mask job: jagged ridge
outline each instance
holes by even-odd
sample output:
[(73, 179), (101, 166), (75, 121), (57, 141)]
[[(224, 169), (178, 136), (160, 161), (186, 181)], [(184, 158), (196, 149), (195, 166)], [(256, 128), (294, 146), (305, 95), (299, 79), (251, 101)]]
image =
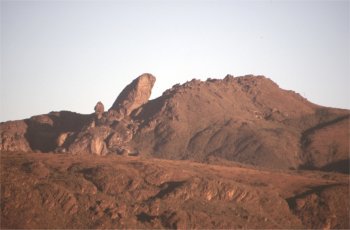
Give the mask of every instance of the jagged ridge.
[(164, 92), (161, 97), (148, 101), (156, 78), (150, 74), (143, 74), (124, 89), (108, 112), (104, 112), (104, 105), (99, 102), (95, 108), (95, 114), (87, 115), (65, 112), (59, 112), (43, 115), (20, 121), (1, 123), (1, 151), (15, 151), (68, 152), (74, 154), (83, 154), (87, 153), (100, 155), (117, 154), (139, 155), (170, 159), (188, 159), (204, 162), (214, 162), (231, 161), (264, 167), (285, 169), (292, 168), (314, 168), (325, 169), (334, 162), (348, 161), (349, 146), (348, 131), (345, 125), (337, 126), (332, 132), (340, 135), (331, 135), (323, 134), (322, 138), (314, 138), (313, 146), (319, 146), (318, 142), (328, 139), (322, 147), (331, 151), (323, 151), (319, 161), (315, 155), (315, 148), (305, 148), (305, 133), (325, 123), (344, 117), (343, 122), (349, 122), (349, 111), (324, 107), (312, 104), (295, 92), (280, 89), (274, 82), (263, 76), (252, 76), (234, 77), (229, 75), (222, 79), (209, 79), (205, 81), (193, 80), (181, 85), (176, 85)]

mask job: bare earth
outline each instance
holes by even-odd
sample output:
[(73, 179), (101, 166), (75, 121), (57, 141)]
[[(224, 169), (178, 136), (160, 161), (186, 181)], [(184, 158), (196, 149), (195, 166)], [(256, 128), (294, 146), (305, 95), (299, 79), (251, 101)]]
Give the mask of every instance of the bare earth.
[(349, 176), (344, 174), (309, 171), (283, 171), (254, 169), (250, 167), (210, 165), (186, 161), (176, 161), (118, 156), (97, 157), (87, 155), (77, 156), (61, 154), (16, 153), (2, 152), (1, 157), (1, 228), (349, 228)]

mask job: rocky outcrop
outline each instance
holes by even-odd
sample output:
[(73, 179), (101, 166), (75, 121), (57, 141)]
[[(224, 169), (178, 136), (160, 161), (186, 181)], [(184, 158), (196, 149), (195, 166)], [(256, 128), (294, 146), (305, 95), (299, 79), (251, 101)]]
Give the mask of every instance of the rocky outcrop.
[[(101, 155), (110, 154), (151, 156), (169, 159), (188, 159), (203, 162), (218, 162), (223, 161), (236, 162), (264, 167), (285, 169), (310, 168), (314, 167), (324, 170), (334, 170), (343, 172), (347, 169), (349, 140), (348, 135), (349, 111), (335, 109), (314, 105), (296, 93), (279, 88), (277, 84), (263, 76), (252, 76), (234, 77), (228, 74), (224, 79), (192, 80), (181, 85), (175, 85), (161, 96), (149, 102), (151, 91), (156, 79), (150, 74), (143, 74), (130, 83), (119, 95), (110, 109), (105, 112), (103, 103), (99, 102), (94, 107), (95, 112), (89, 115), (84, 115), (68, 112), (57, 112), (33, 117), (22, 121), (0, 123), (1, 139), (0, 151), (11, 151), (67, 152), (74, 154), (88, 154)], [(338, 164), (345, 164), (340, 171)]]
[(104, 104), (103, 106), (102, 102), (99, 101), (95, 106), (94, 108), (96, 117), (98, 119), (102, 118), (102, 116), (104, 112)]
[(104, 141), (101, 137), (97, 136), (93, 137), (90, 143), (90, 150), (92, 154), (99, 155), (106, 155), (108, 152), (106, 145)]
[(83, 127), (91, 121), (93, 117), (90, 115), (84, 115), (66, 111), (62, 111), (58, 112), (52, 112), (48, 114), (34, 116), (28, 119), (23, 120), (0, 123), (0, 134), (1, 138), (0, 143), (0, 151), (22, 151), (53, 152), (59, 147), (64, 148), (70, 144), (74, 136), (73, 133), (77, 134), (81, 131)]
[(151, 91), (156, 80), (156, 78), (152, 75), (147, 73), (143, 74), (137, 78), (131, 83), (127, 86), (124, 89), (120, 94), (110, 109), (111, 110), (117, 111), (122, 114), (127, 116), (131, 114), (131, 112), (147, 102), (151, 94)]
[(109, 112), (105, 114), (104, 105), (100, 101), (95, 105), (93, 114), (87, 115), (83, 115), (64, 111), (51, 113), (37, 116), (21, 121), (13, 121), (0, 124), (1, 137), (0, 148), (1, 151), (21, 151), (60, 152), (58, 153), (68, 152), (74, 154), (84, 154), (105, 155), (109, 153), (125, 154), (136, 151), (128, 144), (132, 138), (137, 126), (129, 116), (131, 112), (147, 102), (151, 94), (152, 88), (155, 82), (155, 77), (150, 74), (143, 74), (130, 83), (122, 92), (118, 97)]
[(28, 126), (25, 121), (8, 121), (10, 122), (1, 123), (0, 126), (0, 151), (29, 151), (31, 150), (30, 145), (26, 138), (26, 134), (28, 127)]
[(152, 88), (155, 82), (155, 77), (150, 74), (143, 74), (130, 83), (121, 93), (116, 100), (108, 113), (104, 113), (104, 105), (99, 101), (94, 108), (95, 112), (95, 119), (85, 126), (80, 133), (77, 134), (75, 139), (68, 147), (68, 152), (75, 154), (86, 153), (97, 155), (105, 155), (109, 153), (122, 154), (134, 154), (138, 151), (127, 144), (132, 140), (133, 134), (137, 128), (137, 126), (129, 116), (131, 112), (147, 102), (151, 94)]
[(101, 155), (105, 155), (109, 152), (104, 141), (110, 133), (110, 129), (108, 127), (104, 126), (100, 126), (98, 127), (88, 127), (78, 134), (74, 141), (73, 141), (71, 145), (68, 146), (68, 152), (72, 153), (73, 154), (86, 154)]

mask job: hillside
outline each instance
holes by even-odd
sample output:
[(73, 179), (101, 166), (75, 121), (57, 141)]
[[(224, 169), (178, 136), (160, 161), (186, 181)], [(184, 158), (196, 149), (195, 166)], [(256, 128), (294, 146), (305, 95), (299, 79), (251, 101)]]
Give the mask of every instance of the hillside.
[(118, 154), (129, 154), (149, 156), (166, 159), (182, 160), (186, 159), (208, 163), (227, 161), (268, 168), (333, 170), (341, 172), (348, 172), (349, 152), (349, 127), (350, 111), (324, 107), (313, 104), (294, 92), (281, 89), (271, 80), (263, 76), (251, 76), (235, 77), (228, 75), (223, 80), (211, 79), (205, 81), (193, 80), (182, 85), (177, 85), (163, 93), (161, 97), (148, 101), (156, 78), (150, 74), (143, 74), (126, 87), (109, 110), (105, 112), (102, 102), (98, 110), (92, 115), (83, 115), (70, 112), (53, 112), (46, 115), (35, 116), (26, 120), (1, 123), (1, 140), (0, 151), (11, 151), (66, 152), (74, 154), (83, 154), (87, 153), (99, 155)]
[[(134, 119), (140, 122), (140, 127), (133, 140), (133, 144), (144, 153), (161, 158), (172, 159), (189, 159), (201, 162), (211, 162), (223, 159), (258, 166), (286, 169), (310, 166), (321, 169), (327, 165), (340, 160), (347, 161), (349, 156), (349, 111), (323, 107), (311, 103), (297, 93), (280, 89), (276, 84), (269, 79), (262, 76), (252, 76), (236, 77), (228, 76), (222, 80), (208, 80), (204, 82), (193, 80), (183, 85), (178, 85), (167, 91), (160, 97), (143, 105), (134, 115)], [(309, 145), (318, 145), (322, 143), (322, 156), (314, 157), (310, 163), (310, 146), (306, 147), (304, 142), (309, 130), (315, 130), (314, 135), (320, 131), (317, 127), (322, 126), (326, 123), (329, 129), (334, 129), (334, 132), (325, 132), (322, 139), (313, 138)], [(334, 154), (328, 150), (333, 146), (337, 146)], [(338, 120), (343, 123), (338, 125)]]
[(116, 156), (101, 157), (85, 155), (27, 153), (12, 152), (1, 152), (1, 228), (78, 228), (83, 229), (100, 228), (202, 228), (250, 228), (300, 228), (330, 228), (345, 229), (350, 227), (348, 215), (349, 211), (348, 177), (343, 174), (261, 170), (230, 166), (207, 165), (186, 161), (172, 161), (140, 157)]
[(218, 229), (253, 228), (279, 229), (284, 228), (349, 229), (349, 181), (350, 111), (313, 104), (295, 92), (282, 89), (271, 80), (263, 76), (252, 76), (234, 77), (229, 75), (222, 79), (194, 80), (173, 87), (154, 100), (149, 100), (156, 78), (150, 74), (143, 74), (127, 85), (107, 111), (102, 102), (97, 102), (92, 114), (80, 114), (68, 111), (52, 112), (21, 120), (0, 123), (1, 178), (1, 228), (76, 228), (80, 229), (101, 228), (182, 228)]

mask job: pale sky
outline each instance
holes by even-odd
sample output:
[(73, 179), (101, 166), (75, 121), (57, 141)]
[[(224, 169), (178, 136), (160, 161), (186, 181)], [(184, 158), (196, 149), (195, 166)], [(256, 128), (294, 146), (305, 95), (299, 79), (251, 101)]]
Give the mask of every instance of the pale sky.
[(205, 80), (209, 78), (223, 78), (227, 73), (236, 76), (250, 74), (265, 75), (277, 83), (282, 88), (296, 91), (314, 103), (332, 107), (350, 108), (350, 62), (349, 1), (222, 1), (218, 0), (206, 1), (82, 1), (50, 1), (11, 1), (1, 0), (1, 52), (0, 121), (20, 119), (53, 111), (68, 110), (81, 113), (92, 113), (96, 103), (101, 100), (108, 109), (123, 88), (135, 78), (145, 72), (151, 73), (158, 78), (151, 98), (159, 97), (162, 92), (177, 83), (183, 83), (194, 78)]

